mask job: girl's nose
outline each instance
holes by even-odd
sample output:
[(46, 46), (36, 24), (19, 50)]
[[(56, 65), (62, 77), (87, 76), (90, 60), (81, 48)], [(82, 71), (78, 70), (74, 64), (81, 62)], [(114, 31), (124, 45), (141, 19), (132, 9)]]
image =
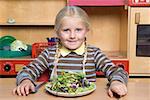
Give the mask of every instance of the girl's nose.
[(74, 31), (71, 31), (70, 36), (70, 38), (75, 38), (76, 34)]

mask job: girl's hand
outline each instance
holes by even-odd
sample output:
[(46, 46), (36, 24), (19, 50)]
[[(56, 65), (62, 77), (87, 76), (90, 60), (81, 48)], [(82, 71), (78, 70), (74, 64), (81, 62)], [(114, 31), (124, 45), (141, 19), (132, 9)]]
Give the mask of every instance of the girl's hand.
[(111, 97), (115, 96), (113, 94), (115, 93), (121, 97), (127, 94), (127, 89), (126, 85), (118, 81), (113, 81), (110, 85), (110, 87), (108, 89), (108, 95)]
[(31, 91), (34, 92), (35, 91), (35, 87), (33, 83), (28, 79), (26, 79), (22, 81), (20, 85), (18, 85), (15, 89), (14, 87), (13, 92), (14, 96), (16, 94), (20, 96), (27, 96)]

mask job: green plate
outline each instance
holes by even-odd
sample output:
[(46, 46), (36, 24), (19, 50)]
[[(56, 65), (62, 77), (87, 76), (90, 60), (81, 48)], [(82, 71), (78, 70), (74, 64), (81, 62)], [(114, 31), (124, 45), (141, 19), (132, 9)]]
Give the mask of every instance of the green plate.
[(10, 46), (11, 43), (16, 40), (14, 37), (10, 36), (4, 36), (0, 38), (0, 49), (3, 49), (4, 46)]
[(4, 50), (0, 50), (0, 58), (13, 58), (18, 57), (27, 56), (31, 55), (32, 46), (28, 45), (28, 49), (25, 51), (10, 51)]

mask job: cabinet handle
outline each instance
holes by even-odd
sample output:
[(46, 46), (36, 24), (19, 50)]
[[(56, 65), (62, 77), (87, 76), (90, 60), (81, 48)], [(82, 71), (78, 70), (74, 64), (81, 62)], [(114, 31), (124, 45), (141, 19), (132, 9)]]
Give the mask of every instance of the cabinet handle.
[(135, 24), (139, 24), (140, 22), (140, 13), (138, 12), (136, 13), (135, 14)]

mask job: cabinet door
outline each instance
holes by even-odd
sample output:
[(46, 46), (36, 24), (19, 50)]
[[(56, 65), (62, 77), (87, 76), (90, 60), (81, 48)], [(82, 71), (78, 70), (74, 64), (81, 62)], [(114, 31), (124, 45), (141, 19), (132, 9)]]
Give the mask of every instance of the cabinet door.
[[(149, 42), (150, 38), (150, 8), (148, 7), (131, 7), (129, 10), (129, 23), (128, 42), (128, 52), (130, 73), (133, 74), (149, 75), (150, 73), (150, 41)], [(141, 56), (138, 51), (139, 51), (139, 46), (141, 50)], [(146, 41), (142, 43), (141, 41)], [(142, 52), (145, 52), (143, 55)], [(139, 38), (140, 37), (142, 38)]]
[(54, 22), (56, 15), (59, 11), (61, 9), (66, 5), (66, 0), (0, 0), (0, 23), (2, 24), (6, 24), (10, 19), (14, 19), (16, 23), (17, 24), (21, 25), (23, 24), (27, 25), (34, 24), (41, 25), (46, 24), (50, 25), (54, 25)]

